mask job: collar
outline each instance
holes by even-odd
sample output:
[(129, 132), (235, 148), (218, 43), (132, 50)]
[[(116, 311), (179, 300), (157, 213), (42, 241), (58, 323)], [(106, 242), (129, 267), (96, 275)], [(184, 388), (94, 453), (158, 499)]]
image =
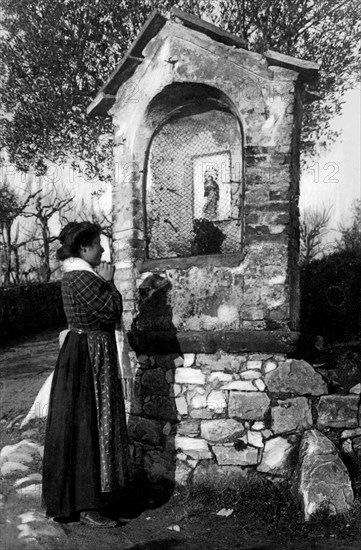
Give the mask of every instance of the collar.
[(87, 271), (92, 273), (98, 277), (101, 278), (91, 265), (87, 262), (81, 258), (75, 257), (72, 257), (65, 259), (63, 263), (63, 271), (65, 272), (78, 271)]

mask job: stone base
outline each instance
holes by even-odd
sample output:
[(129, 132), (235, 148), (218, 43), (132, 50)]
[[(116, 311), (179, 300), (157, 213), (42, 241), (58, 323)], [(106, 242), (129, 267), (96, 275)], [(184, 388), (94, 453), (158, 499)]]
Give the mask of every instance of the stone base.
[(297, 460), (300, 442), (304, 433), (317, 427), (343, 448), (357, 456), (360, 452), (360, 395), (354, 393), (347, 395), (328, 395), (327, 383), (313, 367), (303, 360), (288, 359), (285, 353), (227, 353), (219, 349), (216, 353), (201, 353), (143, 354), (133, 358), (136, 375), (132, 400), (128, 403), (129, 417), (129, 431), (138, 468), (143, 470), (150, 481), (154, 482), (163, 478), (181, 485), (203, 483), (216, 485), (234, 480), (240, 483), (247, 482), (249, 475), (259, 475), (276, 480), (283, 479), (291, 480)]

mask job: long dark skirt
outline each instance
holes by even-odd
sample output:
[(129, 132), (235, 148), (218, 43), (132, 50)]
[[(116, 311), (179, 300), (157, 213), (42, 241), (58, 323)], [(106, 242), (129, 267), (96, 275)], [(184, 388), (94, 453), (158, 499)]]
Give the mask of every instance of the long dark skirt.
[[(117, 499), (121, 500), (122, 494), (114, 491), (105, 493), (101, 491), (100, 449), (97, 410), (95, 396), (93, 370), (89, 355), (87, 335), (70, 331), (67, 336), (60, 352), (54, 373), (51, 391), (46, 431), (43, 464), (43, 500), (48, 516), (68, 517), (75, 512), (87, 509), (99, 509), (107, 505), (116, 505)], [(127, 446), (126, 433), (124, 433), (124, 445)], [(123, 487), (128, 482), (124, 479)], [(119, 394), (122, 400), (121, 389)], [(121, 420), (125, 426), (124, 418)]]

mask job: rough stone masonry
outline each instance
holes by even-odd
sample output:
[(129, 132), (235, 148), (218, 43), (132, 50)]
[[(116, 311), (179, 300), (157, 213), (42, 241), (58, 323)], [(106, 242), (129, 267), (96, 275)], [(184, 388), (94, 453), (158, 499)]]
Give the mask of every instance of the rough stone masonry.
[[(307, 499), (310, 476), (303, 475), (306, 465), (316, 463), (308, 453), (314, 440), (337, 462), (340, 458), (338, 450), (322, 442), (324, 437), (352, 460), (360, 458), (360, 388), (355, 386), (347, 395), (329, 395), (326, 382), (307, 362), (293, 359), (302, 342), (299, 327), (298, 208), (299, 184), (299, 150), (303, 103), (310, 98), (306, 86), (317, 78), (318, 65), (270, 51), (261, 54), (250, 52), (243, 40), (177, 9), (169, 20), (155, 12), (147, 21), (134, 43), (88, 109), (89, 114), (112, 117), (114, 128), (114, 183), (113, 190), (115, 281), (124, 298), (124, 319), (132, 349), (134, 382), (132, 399), (127, 403), (134, 464), (151, 481), (167, 480), (184, 484), (246, 479), (251, 472), (276, 478), (307, 479), (300, 490), (301, 498)], [(198, 158), (228, 158), (230, 163), (227, 182), (218, 180), (220, 194), (226, 183), (227, 213), (206, 221), (213, 226), (213, 236), (222, 234), (216, 253), (206, 242), (195, 248), (191, 240), (196, 227)], [(345, 497), (336, 499), (326, 491), (318, 503), (336, 502), (335, 511), (344, 511), (353, 499), (347, 474), (338, 488)], [(305, 504), (305, 514), (311, 514), (309, 506)]]

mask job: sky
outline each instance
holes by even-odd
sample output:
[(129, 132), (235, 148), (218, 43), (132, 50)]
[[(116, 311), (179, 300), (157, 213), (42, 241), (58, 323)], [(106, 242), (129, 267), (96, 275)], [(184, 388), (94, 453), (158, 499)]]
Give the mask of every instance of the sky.
[(333, 242), (339, 234), (337, 229), (339, 224), (347, 225), (350, 221), (350, 207), (353, 201), (361, 198), (361, 84), (354, 89), (347, 91), (344, 98), (345, 102), (340, 116), (334, 119), (331, 126), (336, 130), (341, 130), (340, 138), (331, 146), (330, 150), (321, 154), (307, 170), (302, 173), (300, 185), (300, 210), (330, 208), (330, 215), (329, 230), (325, 236), (326, 242)]

